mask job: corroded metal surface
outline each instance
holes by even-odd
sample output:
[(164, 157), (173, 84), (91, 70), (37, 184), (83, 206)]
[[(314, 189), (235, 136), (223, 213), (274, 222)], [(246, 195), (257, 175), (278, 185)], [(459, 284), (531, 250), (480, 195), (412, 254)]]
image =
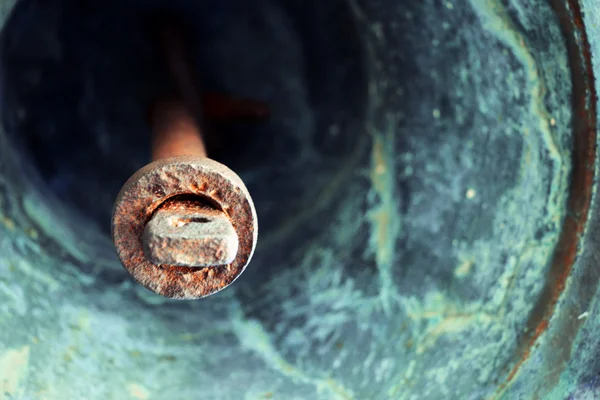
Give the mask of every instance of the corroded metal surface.
[[(0, 321), (0, 376), (7, 377), (9, 396), (38, 398), (180, 398), (449, 399), (599, 399), (600, 319), (597, 294), (600, 225), (597, 173), (594, 72), (600, 70), (600, 18), (595, 0), (561, 2), (504, 0), (288, 2), (259, 1), (239, 13), (232, 2), (198, 2), (186, 9), (202, 43), (196, 58), (208, 60), (201, 68), (214, 90), (239, 89), (239, 93), (266, 99), (277, 108), (267, 129), (239, 130), (236, 137), (222, 135), (229, 152), (215, 156), (238, 170), (259, 207), (262, 237), (253, 264), (234, 288), (200, 302), (172, 302), (130, 283), (120, 267), (115, 274), (98, 263), (95, 240), (79, 233), (96, 228), (52, 198), (57, 192), (100, 221), (109, 208), (120, 186), (149, 156), (140, 149), (149, 137), (146, 127), (132, 124), (131, 107), (123, 93), (149, 62), (137, 62), (133, 52), (145, 44), (125, 46), (128, 63), (116, 64), (112, 46), (131, 40), (130, 23), (110, 23), (122, 15), (114, 4), (63, 15), (57, 23), (69, 40), (84, 37), (78, 45), (59, 38), (66, 51), (46, 54), (50, 66), (42, 71), (45, 98), (20, 78), (33, 76), (43, 56), (23, 54), (4, 91), (19, 82), (23, 92), (37, 94), (34, 106), (17, 92), (17, 106), (25, 108), (30, 131), (8, 124), (11, 142), (0, 136)], [(44, 160), (53, 192), (31, 183), (14, 159), (27, 157), (12, 144), (31, 135), (45, 152), (28, 160)], [(48, 53), (51, 30), (35, 38), (18, 29), (11, 39), (11, 49), (39, 47)], [(22, 11), (36, 30), (54, 15), (47, 2)], [(60, 54), (81, 58), (65, 79)], [(357, 32), (368, 51), (368, 59), (352, 44)], [(592, 54), (574, 69), (573, 53), (588, 52)], [(352, 63), (368, 66), (368, 77), (363, 80)], [(69, 100), (63, 88), (74, 88), (84, 93)], [(344, 17), (347, 4), (353, 4), (356, 20)], [(113, 164), (130, 166), (117, 177)], [(61, 122), (64, 108), (76, 111)], [(6, 112), (5, 123), (18, 112)], [(368, 98), (368, 113), (360, 113)], [(111, 97), (112, 84), (120, 90)]]
[[(207, 296), (225, 287), (236, 279), (250, 260), (255, 246), (257, 227), (254, 206), (247, 190), (242, 194), (240, 188), (230, 185), (241, 183), (241, 179), (232, 171), (215, 161), (206, 160), (206, 147), (200, 127), (203, 114), (191, 65), (189, 61), (190, 52), (185, 45), (181, 26), (160, 18), (155, 24), (171, 76), (182, 100), (164, 100), (155, 103), (151, 112), (153, 136), (153, 159), (167, 161), (152, 164), (135, 174), (121, 190), (113, 216), (113, 238), (123, 264), (142, 284), (159, 294), (172, 298), (193, 299)], [(161, 194), (158, 209), (155, 201), (142, 206), (139, 201), (128, 202), (132, 199), (149, 195), (143, 190)], [(128, 227), (127, 222), (115, 231), (115, 225), (139, 215), (145, 226), (142, 234), (137, 226)], [(139, 234), (141, 238), (146, 263), (152, 264), (155, 268), (140, 267)], [(236, 108), (225, 108), (226, 113), (237, 110), (248, 111), (248, 104), (231, 99)], [(198, 181), (198, 172), (189, 171), (195, 167), (190, 162), (200, 163), (204, 168)], [(185, 191), (175, 185), (175, 181), (195, 188)], [(184, 268), (207, 267), (208, 271), (195, 271)], [(133, 242), (139, 245), (123, 250), (123, 246), (128, 246)], [(237, 260), (238, 250), (241, 246), (241, 259)], [(210, 203), (216, 204), (219, 209), (210, 208)], [(177, 195), (186, 195), (188, 199), (182, 199)], [(162, 176), (158, 181), (151, 176)], [(121, 203), (124, 196), (128, 204)], [(169, 172), (160, 171), (166, 166)], [(250, 103), (250, 108), (255, 107), (256, 103)], [(250, 206), (250, 213), (245, 207)]]
[(225, 265), (234, 261), (238, 248), (238, 237), (228, 217), (222, 212), (208, 206), (197, 200), (184, 200), (175, 198), (167, 201), (159, 207), (146, 225), (143, 236), (144, 250), (148, 259), (157, 265), (169, 265), (191, 267), (201, 267)]
[[(192, 299), (204, 297), (223, 289), (234, 281), (244, 270), (251, 258), (256, 244), (258, 232), (257, 217), (250, 195), (240, 178), (232, 171), (223, 165), (207, 158), (188, 156), (157, 160), (140, 170), (128, 180), (117, 197), (113, 214), (112, 233), (119, 257), (124, 266), (140, 284), (157, 293), (167, 297), (179, 299)], [(239, 240), (239, 248), (234, 261), (226, 266), (215, 266), (197, 269), (183, 267), (154, 265), (145, 257), (142, 239), (144, 228), (154, 212), (164, 201), (178, 195), (192, 195), (201, 197), (212, 203), (230, 218)]]

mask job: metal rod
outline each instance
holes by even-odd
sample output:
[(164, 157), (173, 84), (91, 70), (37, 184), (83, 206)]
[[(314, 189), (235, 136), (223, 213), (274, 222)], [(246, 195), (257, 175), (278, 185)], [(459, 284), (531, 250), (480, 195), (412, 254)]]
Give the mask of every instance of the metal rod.
[(166, 63), (177, 90), (175, 96), (162, 99), (151, 106), (151, 120), (153, 141), (152, 157), (154, 161), (137, 171), (123, 186), (116, 199), (112, 219), (113, 241), (122, 264), (140, 284), (163, 296), (180, 299), (197, 299), (213, 294), (231, 284), (244, 270), (252, 258), (258, 238), (258, 224), (256, 212), (251, 196), (240, 177), (226, 166), (207, 157), (207, 150), (203, 135), (208, 127), (207, 121), (216, 122), (220, 120), (266, 118), (269, 113), (267, 106), (259, 101), (235, 98), (221, 94), (201, 94), (191, 67), (181, 27), (174, 19), (160, 17), (152, 20)]
[[(234, 260), (238, 250), (238, 237), (232, 223), (225, 213), (210, 207), (200, 201), (187, 201), (175, 200), (161, 206), (154, 214), (146, 226), (142, 238), (146, 255), (154, 264), (193, 267), (204, 267), (228, 264)], [(206, 148), (199, 125), (202, 121), (200, 103), (190, 66), (187, 61), (180, 30), (167, 22), (161, 33), (161, 42), (169, 70), (178, 89), (181, 100), (163, 100), (156, 103), (152, 111), (153, 148), (152, 155), (154, 161), (171, 157), (191, 156), (207, 157)]]

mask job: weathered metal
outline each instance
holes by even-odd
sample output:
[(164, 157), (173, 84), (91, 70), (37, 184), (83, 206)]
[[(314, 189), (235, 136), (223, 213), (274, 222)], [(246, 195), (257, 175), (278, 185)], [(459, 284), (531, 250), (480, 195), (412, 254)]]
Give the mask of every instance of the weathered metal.
[(175, 198), (162, 204), (146, 225), (143, 236), (144, 249), (147, 258), (156, 265), (169, 265), (191, 267), (203, 267), (229, 264), (234, 261), (238, 248), (238, 237), (229, 218), (224, 213), (209, 206), (200, 200), (184, 200)]
[[(173, 2), (191, 32), (192, 55), (208, 91), (224, 90), (267, 99), (277, 107), (272, 122), (256, 128), (230, 124), (211, 125), (210, 100), (202, 97), (208, 153), (238, 172), (260, 208), (261, 238), (250, 267), (232, 289), (198, 302), (171, 302), (131, 283), (113, 254), (101, 229), (121, 184), (147, 161), (151, 144), (143, 116), (151, 102), (168, 93), (163, 64), (150, 43), (137, 41), (134, 13), (154, 2), (139, 3), (127, 13), (119, 1), (93, 8), (69, 2), (40, 2), (16, 11), (6, 32), (2, 95), (4, 132), (0, 132), (0, 371), (8, 396), (31, 398), (182, 398), (505, 399), (600, 399), (600, 308), (598, 304), (600, 217), (597, 99), (600, 65), (600, 17), (595, 0), (364, 2), (294, 0), (283, 2)], [(60, 35), (48, 45), (54, 23)], [(187, 200), (178, 194), (162, 203)]]
[[(199, 125), (202, 121), (199, 96), (194, 84), (195, 80), (187, 61), (180, 30), (172, 24), (165, 23), (161, 32), (160, 39), (170, 72), (183, 100), (167, 99), (155, 103), (151, 113), (153, 133), (153, 156), (154, 162), (141, 169), (123, 187), (117, 199), (113, 214), (113, 239), (123, 266), (144, 286), (163, 296), (181, 299), (195, 299), (210, 295), (232, 283), (243, 271), (252, 257), (257, 238), (257, 217), (251, 197), (240, 178), (231, 170), (218, 162), (206, 158), (207, 152)], [(217, 100), (208, 103), (216, 106), (208, 110), (223, 118), (239, 112), (243, 115), (265, 115), (259, 102), (231, 99), (226, 96), (213, 95), (208, 98)]]
[[(181, 156), (155, 161), (141, 169), (126, 182), (118, 196), (114, 208), (112, 229), (113, 237), (119, 258), (124, 266), (140, 284), (157, 293), (166, 297), (180, 299), (196, 299), (210, 295), (228, 286), (243, 272), (252, 257), (257, 241), (258, 228), (256, 212), (249, 193), (239, 176), (225, 166), (211, 159), (195, 156)], [(191, 196), (201, 199), (223, 213), (230, 219), (238, 238), (238, 250), (235, 259), (225, 266), (211, 266), (203, 268), (192, 268), (168, 265), (158, 265), (151, 262), (145, 254), (143, 238), (147, 223), (164, 202), (177, 196)], [(186, 243), (185, 248), (193, 254), (192, 249)], [(205, 250), (197, 250), (201, 254)]]

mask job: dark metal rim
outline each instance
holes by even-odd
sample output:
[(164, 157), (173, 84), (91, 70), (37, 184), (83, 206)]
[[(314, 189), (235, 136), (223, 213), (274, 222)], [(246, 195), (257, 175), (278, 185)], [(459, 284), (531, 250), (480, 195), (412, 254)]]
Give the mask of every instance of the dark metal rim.
[[(571, 349), (576, 336), (585, 321), (577, 318), (588, 306), (598, 285), (600, 275), (585, 272), (596, 267), (586, 259), (585, 253), (590, 247), (585, 245), (589, 235), (590, 226), (594, 224), (592, 205), (600, 199), (593, 199), (596, 162), (597, 119), (597, 101), (590, 46), (587, 37), (579, 0), (551, 0), (551, 5), (559, 19), (567, 47), (573, 88), (573, 159), (567, 208), (567, 214), (540, 297), (534, 306), (526, 325), (527, 333), (520, 339), (512, 364), (507, 366), (506, 379), (499, 385), (494, 397), (500, 397), (516, 379), (523, 366), (529, 359), (534, 350), (541, 351), (552, 372), (539, 378), (544, 382), (532, 386), (540, 398), (556, 385), (571, 356)], [(571, 280), (567, 283), (567, 279), (575, 273), (574, 268), (578, 269), (577, 278), (585, 277), (586, 291), (577, 290), (578, 282)], [(577, 301), (570, 301), (558, 308), (560, 297), (567, 296), (577, 296)]]

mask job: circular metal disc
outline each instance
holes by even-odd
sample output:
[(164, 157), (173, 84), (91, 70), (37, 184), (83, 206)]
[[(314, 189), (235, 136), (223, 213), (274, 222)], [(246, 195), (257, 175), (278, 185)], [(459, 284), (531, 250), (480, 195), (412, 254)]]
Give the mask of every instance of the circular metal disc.
[[(210, 295), (228, 286), (242, 273), (252, 257), (256, 245), (258, 232), (257, 217), (253, 202), (248, 191), (239, 176), (225, 166), (208, 158), (192, 156), (183, 156), (164, 159), (151, 163), (138, 171), (125, 183), (118, 196), (113, 210), (112, 233), (118, 255), (123, 265), (140, 284), (160, 295), (176, 299), (196, 299)], [(189, 195), (201, 197), (212, 203), (229, 217), (239, 238), (238, 254), (232, 263), (222, 266), (213, 266), (202, 268), (194, 268), (166, 265), (155, 265), (145, 257), (142, 238), (145, 226), (157, 208), (166, 200), (178, 195)]]

